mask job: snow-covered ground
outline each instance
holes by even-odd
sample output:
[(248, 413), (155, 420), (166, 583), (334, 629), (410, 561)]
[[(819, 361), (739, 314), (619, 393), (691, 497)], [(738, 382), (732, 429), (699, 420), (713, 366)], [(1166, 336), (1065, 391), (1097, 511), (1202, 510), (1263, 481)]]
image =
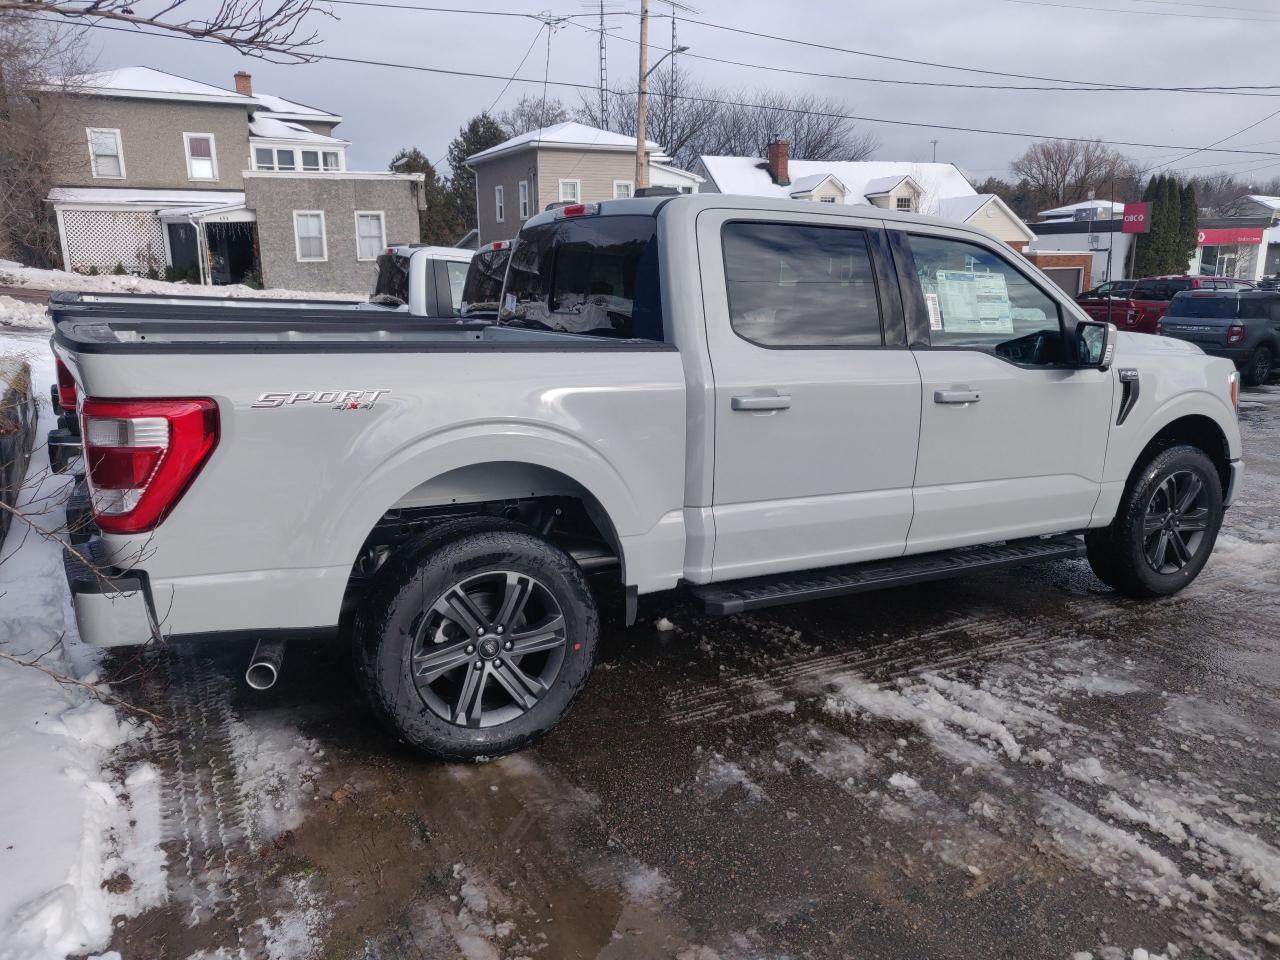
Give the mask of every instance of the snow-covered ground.
[[(38, 269), (21, 265), (12, 261), (0, 260), (0, 286), (45, 291), (58, 290), (173, 295), (193, 295), (238, 298), (293, 299), (332, 299), (358, 302), (366, 299), (365, 295), (279, 289), (256, 289), (241, 285), (209, 287), (124, 275), (107, 274), (92, 276), (67, 271)], [(48, 315), (41, 307), (0, 295), (0, 325), (19, 328), (48, 329)]]
[[(164, 859), (157, 846), (160, 821), (159, 793), (155, 768), (145, 762), (124, 770), (107, 769), (112, 750), (148, 732), (82, 687), (61, 683), (34, 667), (17, 665), (9, 656), (91, 684), (97, 679), (98, 656), (79, 642), (63, 576), (60, 547), (32, 532), (17, 519), (0, 553), (0, 655), (0, 755), (0, 958), (6, 960), (59, 960), (67, 954), (105, 948), (110, 937), (112, 916), (134, 914), (157, 903), (164, 893)], [(43, 515), (35, 518), (42, 526), (55, 528), (68, 479), (50, 474), (44, 449), (36, 448), (20, 503), (42, 504)], [(24, 354), (31, 363), (36, 396), (46, 398), (54, 369), (43, 338), (0, 338), (0, 352)]]

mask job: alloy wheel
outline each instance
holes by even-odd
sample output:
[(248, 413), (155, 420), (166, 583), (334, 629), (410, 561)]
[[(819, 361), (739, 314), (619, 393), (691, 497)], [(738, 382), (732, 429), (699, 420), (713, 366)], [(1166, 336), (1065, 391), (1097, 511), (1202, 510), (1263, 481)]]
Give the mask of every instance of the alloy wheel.
[(1257, 350), (1254, 356), (1252, 374), (1252, 379), (1259, 384), (1265, 384), (1270, 376), (1273, 360), (1270, 351), (1264, 347)]
[(457, 726), (475, 728), (495, 726), (517, 718), (532, 709), (550, 690), (564, 661), (567, 645), (566, 620), (552, 592), (538, 579), (515, 571), (492, 571), (472, 576), (449, 587), (418, 619), (410, 656), (413, 681), (425, 705), (441, 718)]
[(1204, 540), (1209, 521), (1208, 496), (1203, 480), (1192, 471), (1180, 471), (1172, 474), (1159, 484), (1150, 498), (1144, 519), (1144, 552), (1148, 563), (1157, 574), (1177, 573), (1192, 561)]

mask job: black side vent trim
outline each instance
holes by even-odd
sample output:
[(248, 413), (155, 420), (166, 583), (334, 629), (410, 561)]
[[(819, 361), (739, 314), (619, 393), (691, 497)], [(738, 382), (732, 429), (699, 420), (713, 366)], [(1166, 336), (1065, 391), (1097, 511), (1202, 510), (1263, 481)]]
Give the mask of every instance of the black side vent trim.
[(1117, 371), (1122, 388), (1122, 395), (1120, 407), (1116, 422), (1117, 426), (1123, 425), (1128, 416), (1136, 404), (1140, 393), (1139, 375), (1137, 369), (1127, 368), (1122, 368)]

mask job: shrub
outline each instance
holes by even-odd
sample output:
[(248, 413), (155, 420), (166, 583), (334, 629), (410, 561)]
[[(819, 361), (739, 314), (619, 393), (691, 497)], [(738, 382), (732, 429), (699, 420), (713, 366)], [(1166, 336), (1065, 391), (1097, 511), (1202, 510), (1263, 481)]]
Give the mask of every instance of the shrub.
[(111, 274), (122, 276), (127, 274), (122, 262), (118, 261)]

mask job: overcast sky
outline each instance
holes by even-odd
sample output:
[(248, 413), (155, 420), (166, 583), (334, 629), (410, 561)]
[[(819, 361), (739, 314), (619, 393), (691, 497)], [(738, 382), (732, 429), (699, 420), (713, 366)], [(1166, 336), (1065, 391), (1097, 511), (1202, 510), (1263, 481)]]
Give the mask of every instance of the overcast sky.
[[(1280, 30), (1280, 12), (1270, 0), (800, 0), (694, 0), (694, 19), (887, 55), (993, 70), (1101, 83), (1158, 86), (1268, 84), (1273, 61), (1270, 45), (1259, 36)], [(888, 119), (1143, 143), (1205, 146), (1280, 110), (1280, 97), (1141, 92), (1042, 92), (927, 88), (824, 79), (682, 58), (680, 70), (716, 86), (810, 91), (844, 100), (850, 114)], [(381, 67), (325, 62), (287, 67), (242, 57), (225, 47), (89, 30), (98, 47), (98, 68), (145, 65), (228, 88), (237, 69), (251, 71), (256, 89), (335, 111), (346, 119), (336, 132), (352, 142), (349, 167), (382, 170), (398, 147), (416, 144), (437, 162), (462, 123), (491, 105), (505, 83)], [(333, 5), (334, 18), (311, 16), (321, 38), (317, 53), (510, 76), (542, 25), (532, 19)], [(1020, 84), (1024, 81), (905, 64), (738, 35), (695, 24), (679, 23), (679, 41), (696, 53), (772, 67), (893, 79)], [(881, 142), (875, 159), (928, 160), (936, 137), (938, 159), (953, 161), (974, 178), (1006, 174), (1008, 163), (1030, 139), (868, 123)], [(1222, 145), (1275, 152), (1275, 157), (1198, 154), (1181, 165), (1247, 171), (1264, 180), (1280, 173), (1279, 115)], [(567, 24), (553, 33), (549, 79), (595, 85), (597, 78), (596, 34)], [(638, 19), (618, 16), (608, 20), (616, 32), (607, 45), (610, 86), (634, 85), (637, 57)], [(596, 6), (587, 0), (394, 0), (401, 3), (535, 13), (580, 14)], [(540, 41), (519, 74), (537, 82), (512, 84), (495, 108), (498, 113), (524, 93), (540, 94), (547, 48)], [(1144, 164), (1176, 159), (1184, 150), (1123, 148)], [(670, 20), (654, 18), (650, 43), (669, 44)], [(574, 104), (578, 91), (550, 86), (549, 94)], [(639, 0), (615, 0), (613, 10), (637, 10)], [(670, 8), (660, 0), (652, 0), (655, 14)]]

